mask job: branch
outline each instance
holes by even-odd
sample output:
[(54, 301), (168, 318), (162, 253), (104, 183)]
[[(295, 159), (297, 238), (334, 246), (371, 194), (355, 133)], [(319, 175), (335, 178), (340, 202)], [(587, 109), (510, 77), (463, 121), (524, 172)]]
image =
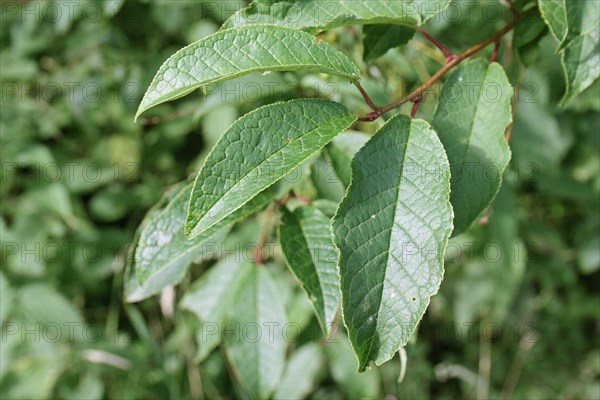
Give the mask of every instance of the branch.
[(355, 84), (358, 89), (366, 102), (368, 105), (372, 110), (376, 110), (379, 109), (373, 102), (364, 89), (359, 82), (356, 82)]
[(264, 220), (262, 228), (260, 234), (259, 239), (254, 255), (254, 261), (256, 265), (260, 266), (263, 262), (263, 251), (271, 229), (271, 224), (274, 212), (278, 204), (275, 200), (269, 206), (266, 210), (264, 214)]
[(161, 116), (157, 116), (146, 118), (141, 121), (142, 126), (149, 126), (156, 125), (160, 123), (170, 121), (193, 114), (196, 110), (196, 108), (188, 108), (190, 109), (185, 109), (174, 113), (168, 114)]
[(502, 37), (516, 26), (519, 18), (514, 17), (513, 21), (492, 36), (456, 55), (451, 59), (428, 80), (419, 87), (404, 97), (389, 104), (382, 107), (378, 107), (368, 114), (358, 119), (360, 121), (372, 121), (387, 112), (401, 105), (414, 100), (424, 94), (426, 90), (436, 82), (451, 69), (464, 60), (488, 46), (489, 44), (499, 42)]
[(451, 62), (456, 56), (438, 41), (427, 33), (427, 32), (422, 29), (418, 29), (419, 34), (420, 33), (436, 47), (441, 51), (446, 58), (445, 60), (447, 64), (448, 63)]

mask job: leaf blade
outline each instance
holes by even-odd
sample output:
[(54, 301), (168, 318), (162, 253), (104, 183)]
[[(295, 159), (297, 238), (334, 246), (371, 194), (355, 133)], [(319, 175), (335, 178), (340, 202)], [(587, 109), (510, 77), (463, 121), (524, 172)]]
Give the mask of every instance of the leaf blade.
[(185, 273), (192, 260), (213, 248), (214, 244), (209, 241), (219, 242), (218, 236), (230, 225), (267, 205), (271, 200), (274, 194), (270, 191), (260, 193), (244, 206), (215, 225), (210, 229), (190, 240), (186, 239), (183, 230), (188, 208), (188, 204), (192, 188), (192, 183), (186, 185), (174, 195), (166, 207), (151, 218), (144, 226), (140, 235), (135, 255), (135, 271), (140, 287), (144, 288), (146, 284), (153, 287), (152, 292), (171, 284), (176, 284)]
[(596, 1), (565, 1), (565, 6), (566, 22), (567, 26), (566, 35), (560, 44), (558, 49), (563, 49), (572, 45), (573, 41), (579, 37), (584, 36), (593, 31), (600, 23), (600, 18), (597, 17), (600, 15), (600, 3)]
[[(321, 149), (335, 136), (353, 123), (358, 118), (337, 102), (313, 99), (301, 99), (262, 107), (238, 119), (213, 148), (195, 181), (185, 227), (186, 237), (191, 238), (203, 232), (245, 204), (247, 200), (274, 183)], [(286, 127), (284, 133), (280, 132), (282, 126)]]
[(241, 279), (245, 276), (242, 272), (247, 272), (247, 269), (242, 268), (239, 261), (232, 257), (225, 257), (203, 275), (187, 290), (180, 303), (180, 308), (188, 310), (197, 316), (199, 320), (206, 322), (220, 321), (225, 314), (230, 302), (230, 298), (236, 291), (241, 283)]
[(600, 21), (597, 17), (599, 12), (599, 3), (594, 1), (584, 2), (557, 0), (540, 0), (539, 7), (542, 17), (559, 43), (557, 50), (560, 54), (567, 87), (561, 103), (564, 105), (593, 84), (600, 76), (600, 58), (597, 54), (600, 50), (600, 35), (597, 28)]
[[(430, 297), (437, 292), (443, 273), (443, 253), (452, 228), (452, 211), (450, 203), (449, 165), (441, 143), (426, 122), (399, 115), (389, 120), (357, 154), (352, 164), (352, 183), (334, 219), (333, 227), (336, 244), (340, 250), (340, 267), (343, 315), (354, 350), (359, 360), (359, 370), (363, 371), (371, 360), (378, 365), (388, 360), (406, 343), (425, 311)], [(424, 252), (427, 248), (435, 255), (434, 259), (422, 260), (417, 251), (409, 255), (407, 249), (411, 246)], [(423, 167), (436, 165), (435, 173), (423, 173)]]
[(336, 0), (324, 2), (317, 0), (308, 0), (296, 2), (291, 2), (283, 0), (258, 0), (238, 12), (225, 22), (224, 27), (239, 26), (249, 24), (266, 22), (282, 26), (287, 26), (313, 33), (350, 25), (385, 24), (399, 24), (408, 26), (413, 28), (420, 25), (428, 19), (445, 9), (450, 4), (450, 0), (434, 1), (428, 0), (404, 1), (370, 0), (366, 2), (359, 0)]
[(561, 59), (567, 83), (566, 91), (561, 103), (565, 104), (589, 87), (600, 77), (600, 32), (597, 28), (584, 35), (574, 38), (569, 46), (563, 50)]
[(384, 24), (380, 25), (368, 25), (363, 28), (363, 32), (364, 36), (363, 41), (363, 46), (364, 50), (363, 55), (364, 62), (369, 62), (383, 55), (393, 48), (406, 44), (413, 36), (415, 31), (411, 28), (405, 26), (395, 25)]
[(218, 346), (221, 340), (221, 334), (220, 330), (225, 320), (227, 311), (235, 298), (248, 270), (247, 268), (243, 268), (235, 257), (225, 257), (199, 278), (186, 292), (179, 304), (179, 308), (192, 312), (200, 322), (200, 326), (196, 334), (198, 348), (195, 360), (201, 363)]
[(566, 8), (564, 0), (539, 0), (538, 4), (541, 16), (548, 26), (554, 37), (561, 43), (567, 32), (567, 23)]
[(302, 399), (307, 397), (314, 388), (321, 368), (324, 363), (324, 357), (320, 347), (314, 343), (310, 343), (302, 346), (293, 353), (288, 362), (283, 376), (272, 399)]
[(253, 398), (267, 398), (275, 389), (284, 371), (286, 345), (283, 334), (283, 327), (286, 323), (285, 311), (277, 293), (276, 286), (266, 269), (247, 264), (240, 267), (251, 269), (248, 273), (247, 280), (240, 290), (231, 311), (228, 328), (239, 330), (237, 335), (229, 334), (226, 338), (226, 355), (241, 385), (250, 392)]
[(283, 27), (264, 25), (251, 25), (219, 31), (185, 47), (174, 54), (163, 63), (146, 92), (136, 113), (135, 120), (145, 111), (153, 106), (182, 97), (199, 88), (214, 83), (260, 71), (280, 71), (301, 70), (309, 72), (320, 72), (343, 76), (354, 81), (358, 80), (360, 72), (355, 64), (346, 56), (325, 42), (316, 43), (313, 37), (303, 32)]
[(341, 181), (346, 187), (350, 184), (351, 178), (351, 161), (360, 148), (369, 140), (369, 136), (360, 132), (352, 132), (348, 131), (336, 136), (326, 148), (327, 152), (331, 159), (334, 170)]
[[(512, 88), (501, 66), (495, 63), (489, 64), (485, 59), (478, 59), (463, 65), (449, 77), (444, 87), (432, 124), (445, 148), (452, 169), (451, 190), (451, 200), (455, 214), (453, 235), (458, 235), (468, 228), (492, 201), (499, 189), (503, 172), (507, 167), (510, 157), (510, 150), (504, 136), (505, 131), (512, 120), (511, 106)], [(487, 95), (490, 88), (497, 90), (495, 95)]]
[(279, 228), (280, 244), (288, 265), (307, 293), (315, 310), (319, 322), (324, 332), (329, 333), (339, 305), (339, 278), (337, 270), (337, 262), (338, 254), (331, 237), (331, 221), (318, 208), (310, 206), (302, 206), (291, 212), (286, 208), (282, 209), (282, 223)]

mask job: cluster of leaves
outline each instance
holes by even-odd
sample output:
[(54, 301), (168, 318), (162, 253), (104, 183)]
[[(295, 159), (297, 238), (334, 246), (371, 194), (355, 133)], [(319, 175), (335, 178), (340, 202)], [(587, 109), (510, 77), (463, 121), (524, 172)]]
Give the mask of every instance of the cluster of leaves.
[[(0, 378), (3, 398), (259, 397), (380, 398), (386, 395), (409, 398), (491, 396), (526, 398), (598, 398), (597, 279), (598, 275), (600, 163), (597, 82), (598, 69), (596, 11), (556, 1), (514, 2), (523, 15), (511, 44), (506, 38), (498, 56), (507, 69), (481, 58), (459, 64), (438, 86), (439, 100), (424, 95), (417, 120), (389, 112), (374, 122), (355, 121), (370, 110), (352, 83), (360, 81), (376, 104), (390, 104), (409, 82), (424, 81), (445, 62), (413, 32), (421, 26), (452, 49), (462, 49), (493, 34), (512, 19), (509, 9), (495, 24), (478, 17), (494, 0), (476, 2), (455, 0), (434, 3), (462, 7), (462, 19), (436, 18), (445, 8), (414, 7), (418, 2), (338, 1), (259, 1), (227, 19), (234, 6), (202, 8), (202, 3), (106, 2), (80, 1), (106, 7), (104, 19), (90, 21), (82, 14), (72, 19), (49, 21), (44, 6), (27, 5), (39, 15), (3, 24), (2, 85), (18, 83), (38, 97), (2, 99), (2, 164), (19, 166), (2, 177), (2, 238)], [(99, 101), (52, 97), (42, 91), (50, 82), (97, 82), (104, 92)], [(145, 86), (165, 58), (190, 42), (163, 65), (138, 111), (191, 93), (173, 104), (161, 104), (142, 126), (130, 123), (142, 93), (131, 89)], [(95, 328), (53, 341), (34, 325), (73, 324)], [(403, 384), (397, 384), (400, 359), (358, 374), (356, 368), (387, 359), (405, 345), (408, 366)], [(48, 164), (69, 171), (90, 165), (102, 167), (102, 180), (76, 172), (47, 180)], [(493, 102), (487, 96), (455, 97), (476, 87), (502, 88)], [(493, 164), (492, 175), (471, 174), (473, 165)], [(134, 239), (131, 232), (169, 184), (171, 188), (146, 215)], [(78, 253), (88, 244), (100, 249), (101, 258)], [(22, 323), (39, 337), (9, 331)], [(512, 161), (504, 136), (515, 113), (510, 142)], [(117, 299), (125, 265), (125, 299)], [(199, 170), (194, 182), (175, 183)], [(491, 370), (481, 366), (484, 357), (493, 361)], [(490, 322), (502, 332), (489, 337)], [(347, 332), (338, 313), (341, 301)], [(282, 102), (299, 97), (327, 97)], [(399, 110), (410, 113), (410, 101)], [(259, 88), (257, 97), (244, 91)], [(135, 255), (126, 243), (136, 242)]]
[[(160, 212), (151, 214), (142, 226), (135, 266), (135, 291), (154, 292), (180, 281), (191, 261), (205, 251), (205, 243), (226, 240), (231, 225), (271, 204), (280, 206), (282, 215), (278, 237), (286, 262), (308, 295), (324, 334), (329, 334), (340, 302), (343, 318), (361, 373), (374, 361), (378, 366), (391, 359), (409, 340), (442, 280), (444, 256), (449, 237), (463, 233), (484, 214), (499, 190), (510, 156), (506, 132), (512, 121), (513, 88), (501, 64), (480, 58), (460, 65), (445, 82), (431, 123), (396, 113), (371, 136), (360, 142), (360, 134), (335, 138), (356, 123), (359, 117), (339, 102), (328, 100), (300, 99), (263, 106), (237, 119), (213, 146), (194, 181), (180, 189)], [(283, 2), (258, 0), (231, 17), (221, 30), (176, 52), (162, 65), (141, 102), (136, 117), (153, 106), (179, 98), (208, 85), (256, 72), (285, 71), (318, 72), (348, 79), (360, 88), (361, 70), (351, 59), (324, 41), (315, 40), (314, 34), (349, 25), (394, 24), (413, 31), (434, 15), (403, 2), (391, 3), (387, 1)], [(254, 260), (235, 260), (236, 274), (227, 256), (185, 296), (182, 304), (196, 310), (201, 321), (238, 326), (273, 324), (279, 327), (287, 325), (285, 314), (278, 304), (276, 285), (262, 267), (265, 236), (257, 236)], [(597, 10), (578, 3), (549, 2), (539, 5), (559, 43), (567, 83), (564, 103), (591, 85), (600, 74), (597, 62)], [(285, 346), (271, 335), (258, 335), (258, 339), (226, 340), (226, 353), (241, 386), (256, 398), (272, 395), (284, 370)], [(304, 183), (290, 184), (289, 173), (316, 166), (318, 157), (327, 157), (346, 193), (340, 204), (287, 206), (288, 198), (301, 190)], [(220, 275), (228, 290), (220, 294), (233, 303), (227, 312), (201, 310), (194, 303), (204, 304), (208, 286), (215, 286)], [(539, 10), (534, 1), (511, 5), (517, 31), (539, 29), (519, 17)], [(363, 93), (376, 115), (362, 119), (368, 122), (390, 108), (379, 108)], [(372, 37), (367, 30), (365, 59), (377, 58), (370, 50)], [(530, 43), (521, 40), (514, 46), (521, 50)], [(467, 57), (462, 55), (447, 57), (447, 63)], [(271, 220), (265, 218), (264, 230), (268, 236)], [(492, 86), (498, 93), (493, 98), (485, 92)], [(398, 43), (385, 43), (379, 54)], [(337, 207), (332, 220), (326, 213)], [(448, 1), (435, 12), (445, 11)], [(272, 206), (265, 213), (270, 217)]]

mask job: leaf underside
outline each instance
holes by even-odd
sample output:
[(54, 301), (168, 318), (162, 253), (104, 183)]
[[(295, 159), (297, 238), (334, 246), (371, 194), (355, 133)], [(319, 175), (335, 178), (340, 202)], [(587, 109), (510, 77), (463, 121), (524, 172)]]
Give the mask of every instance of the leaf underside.
[(179, 277), (183, 275), (192, 261), (206, 250), (211, 248), (209, 241), (214, 242), (213, 238), (233, 223), (259, 210), (272, 200), (273, 193), (269, 191), (259, 194), (241, 208), (193, 239), (187, 241), (183, 230), (192, 188), (191, 182), (181, 189), (161, 212), (150, 220), (143, 228), (136, 251), (136, 258), (135, 272), (139, 284), (143, 286), (149, 281), (156, 281), (153, 286), (157, 285), (163, 287), (175, 283), (171, 277)]

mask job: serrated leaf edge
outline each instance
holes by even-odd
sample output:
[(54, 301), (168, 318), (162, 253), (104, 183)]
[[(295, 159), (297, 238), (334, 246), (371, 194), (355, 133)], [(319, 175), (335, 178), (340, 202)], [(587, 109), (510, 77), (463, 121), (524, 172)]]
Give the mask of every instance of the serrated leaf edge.
[[(203, 164), (196, 176), (192, 189), (188, 205), (188, 214), (184, 226), (184, 233), (187, 239), (190, 240), (214, 226), (218, 221), (207, 227), (201, 230), (195, 227), (189, 227), (188, 220), (191, 210), (193, 193), (195, 192), (196, 186), (198, 183), (197, 177), (204, 167), (207, 161), (216, 150), (217, 145), (215, 144), (207, 155)], [(295, 102), (300, 100), (304, 101), (308, 100), (314, 102), (327, 103), (333, 100), (329, 100), (317, 98), (299, 98), (286, 101), (282, 101), (262, 106), (255, 109), (239, 118), (235, 121), (225, 130), (223, 135), (227, 132), (240, 120), (248, 118), (252, 115), (261, 111), (264, 109)], [(348, 110), (348, 116), (354, 115), (354, 120), (338, 133), (338, 134), (348, 129), (358, 118), (358, 116), (352, 113), (342, 104), (335, 102)], [(231, 211), (230, 215), (245, 205), (243, 204)], [(278, 180), (263, 189), (263, 191), (274, 185)]]
[[(326, 321), (325, 309), (323, 312), (323, 319), (319, 314), (319, 310), (317, 310), (313, 301), (310, 301), (312, 307), (325, 335), (329, 335), (331, 332), (333, 319), (330, 321)], [(288, 267), (304, 292), (310, 296), (299, 276), (296, 274), (283, 250), (282, 251), (283, 257)], [(292, 217), (296, 219), (302, 232), (303, 242), (309, 247), (308, 243), (305, 238), (303, 226), (292, 210), (285, 208), (283, 212), (288, 212)], [(321, 300), (325, 306), (324, 290), (321, 282), (319, 278), (319, 286), (321, 293)], [(278, 227), (278, 236), (281, 241), (281, 228), (283, 225), (283, 221)], [(331, 223), (329, 225), (329, 231), (333, 243)], [(315, 209), (328, 219), (326, 215), (319, 209), (315, 207)], [(315, 263), (311, 256), (311, 262), (315, 267), (315, 273), (317, 273)], [(340, 304), (338, 303), (336, 312), (340, 309)], [(337, 265), (336, 266), (336, 270), (338, 270)], [(338, 272), (338, 279), (339, 277), (339, 270)], [(337, 246), (335, 246), (335, 247), (337, 251)]]
[[(223, 78), (224, 77), (209, 80), (202, 84), (179, 94), (170, 96), (161, 101), (151, 105), (142, 107), (151, 89), (155, 87), (160, 79), (159, 74), (163, 68), (175, 57), (180, 53), (191, 47), (196, 45), (200, 42), (205, 41), (215, 36), (223, 34), (223, 32), (228, 32), (244, 30), (249, 30), (258, 27), (268, 27), (274, 29), (301, 32), (309, 36), (311, 35), (303, 31), (279, 25), (261, 23), (263, 24), (249, 24), (231, 28), (220, 30), (209, 35), (178, 50), (164, 61), (159, 68), (144, 95), (134, 117), (134, 122), (136, 122), (140, 115), (151, 108), (156, 106), (185, 96), (196, 90), (204, 87), (210, 84), (224, 81), (234, 79), (238, 77), (261, 71), (283, 71), (297, 67), (305, 66), (307, 64), (288, 64), (279, 66), (275, 68), (256, 68), (248, 69), (236, 74)], [(345, 57), (350, 64), (355, 67), (355, 74), (351, 75), (341, 74), (334, 74), (344, 76), (351, 80), (357, 82), (360, 78), (360, 71), (356, 65), (349, 57), (326, 42), (320, 41), (316, 45), (320, 47), (329, 46), (340, 54), (341, 56)], [(330, 74), (333, 70), (329, 68), (322, 68)]]
[[(453, 230), (454, 211), (450, 199), (451, 186), (450, 183), (450, 174), (448, 174), (447, 186), (447, 202), (450, 208), (451, 214), (450, 228), (447, 232), (443, 240), (442, 252), (440, 250), (440, 255), (437, 259), (441, 266), (442, 278), (436, 290), (427, 299), (425, 306), (425, 311), (421, 317), (417, 320), (415, 325), (407, 336), (407, 340), (398, 347), (404, 347), (409, 338), (414, 334), (420, 322), (424, 316), (433, 296), (438, 293), (445, 272), (444, 263), (444, 254), (446, 250), (450, 236)], [(420, 119), (412, 119), (410, 127), (415, 122), (423, 123), (433, 134), (432, 137), (444, 151), (443, 156), (450, 170), (449, 163), (444, 147), (435, 131), (428, 122)], [(333, 230), (333, 226), (338, 217), (340, 207), (339, 205), (332, 220), (332, 226), (331, 230), (332, 238), (334, 244), (338, 250), (338, 260), (337, 264), (338, 274), (341, 278), (341, 271), (340, 267), (341, 261), (341, 250), (338, 245)], [(348, 338), (359, 367), (357, 372), (364, 372), (369, 362), (368, 357), (366, 362), (362, 364), (352, 341), (348, 334)], [(344, 312), (343, 301), (344, 294), (340, 284), (341, 300), (341, 308), (342, 320), (348, 332), (348, 328)], [(351, 188), (354, 182), (354, 173), (352, 176), (344, 197), (340, 203), (340, 205), (348, 198)], [(403, 114), (396, 114), (383, 124), (378, 130), (380, 130), (397, 118), (403, 116)], [(393, 356), (379, 362), (375, 360), (375, 365), (379, 366), (390, 360)], [(351, 163), (351, 170), (354, 170), (355, 160), (356, 154)], [(367, 145), (368, 141), (358, 150), (357, 154)], [(368, 353), (370, 355), (371, 349), (370, 346)], [(373, 340), (371, 340), (372, 347)]]

